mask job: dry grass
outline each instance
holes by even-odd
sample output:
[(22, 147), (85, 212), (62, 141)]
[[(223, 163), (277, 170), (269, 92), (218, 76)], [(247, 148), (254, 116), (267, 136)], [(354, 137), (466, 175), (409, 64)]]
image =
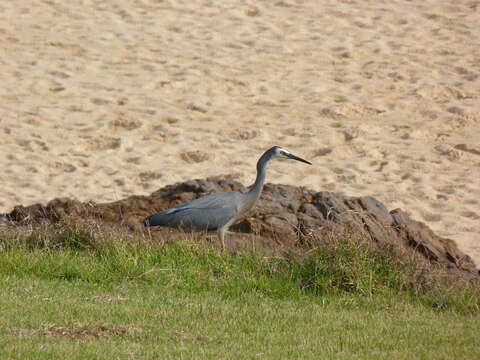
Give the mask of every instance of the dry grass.
[(90, 324), (89, 325), (76, 323), (70, 326), (64, 326), (52, 324), (43, 324), (37, 329), (31, 329), (13, 328), (11, 331), (12, 335), (20, 337), (30, 337), (37, 336), (58, 337), (73, 340), (84, 340), (105, 338), (118, 337), (123, 336), (128, 333), (132, 333), (141, 332), (141, 329), (127, 326), (117, 326), (101, 324), (102, 325)]
[[(304, 234), (295, 241), (278, 238), (257, 238), (250, 243), (240, 235), (231, 235), (230, 250), (222, 254), (217, 240), (202, 233), (184, 233), (174, 238), (165, 233), (133, 232), (124, 227), (104, 224), (93, 220), (87, 220), (83, 222), (47, 224), (28, 227), (0, 228), (0, 249), (7, 254), (22, 249), (28, 252), (39, 251), (49, 255), (49, 261), (55, 263), (56, 252), (64, 256), (70, 252), (81, 256), (102, 258), (102, 264), (93, 264), (88, 276), (77, 263), (69, 273), (57, 269), (64, 277), (83, 278), (93, 281), (107, 281), (124, 278), (148, 278), (148, 273), (156, 274), (155, 258), (169, 251), (165, 244), (175, 242), (188, 245), (190, 250), (188, 262), (192, 264), (204, 255), (230, 259), (247, 259), (252, 273), (268, 277), (294, 277), (298, 291), (318, 295), (335, 294), (343, 292), (367, 296), (386, 294), (394, 296), (401, 294), (420, 301), (436, 309), (459, 308), (469, 311), (480, 310), (480, 292), (478, 282), (465, 279), (456, 272), (429, 261), (412, 249), (392, 244), (379, 244), (358, 236), (347, 230), (323, 232), (320, 238), (315, 233)], [(51, 274), (46, 267), (40, 271), (47, 276), (60, 276)], [(35, 273), (31, 265), (27, 262), (28, 268)], [(98, 265), (96, 274), (93, 270)]]

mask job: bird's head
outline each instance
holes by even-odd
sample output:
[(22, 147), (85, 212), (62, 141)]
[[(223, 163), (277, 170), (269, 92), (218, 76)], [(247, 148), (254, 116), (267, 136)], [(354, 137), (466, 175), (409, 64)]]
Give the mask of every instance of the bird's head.
[(274, 158), (287, 159), (291, 159), (306, 163), (312, 165), (309, 161), (303, 159), (292, 154), (287, 150), (283, 148), (278, 146), (273, 146), (270, 150), (272, 153), (272, 159)]

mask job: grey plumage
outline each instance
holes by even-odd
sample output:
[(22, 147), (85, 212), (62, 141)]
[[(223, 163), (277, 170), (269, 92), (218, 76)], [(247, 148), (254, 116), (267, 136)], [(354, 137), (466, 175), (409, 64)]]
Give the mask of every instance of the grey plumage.
[(224, 248), (224, 235), (229, 226), (242, 217), (253, 207), (260, 196), (263, 189), (266, 173), (266, 167), (269, 161), (274, 158), (289, 158), (309, 164), (311, 163), (292, 154), (280, 147), (274, 146), (268, 150), (262, 155), (257, 163), (257, 176), (255, 182), (247, 192), (233, 191), (213, 194), (196, 199), (190, 202), (181, 204), (166, 210), (147, 217), (143, 222), (145, 226), (159, 226), (180, 227), (184, 229), (217, 231)]

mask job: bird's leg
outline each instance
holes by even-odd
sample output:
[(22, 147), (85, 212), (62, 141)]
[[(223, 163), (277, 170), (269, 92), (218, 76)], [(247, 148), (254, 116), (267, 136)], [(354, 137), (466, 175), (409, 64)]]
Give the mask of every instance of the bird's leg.
[(225, 240), (224, 242), (225, 236), (225, 227), (221, 227), (223, 228), (218, 229), (218, 234), (219, 238), (221, 241), (222, 246), (222, 250), (225, 250)]

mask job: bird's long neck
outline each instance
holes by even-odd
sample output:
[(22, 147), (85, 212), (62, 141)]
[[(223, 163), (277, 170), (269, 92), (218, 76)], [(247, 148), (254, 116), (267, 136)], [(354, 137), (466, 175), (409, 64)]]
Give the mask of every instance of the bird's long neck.
[(257, 163), (257, 174), (256, 179), (254, 183), (251, 187), (247, 194), (249, 201), (249, 207), (253, 207), (254, 203), (257, 201), (260, 196), (263, 189), (265, 179), (266, 175), (266, 166), (271, 157), (270, 153), (264, 153)]

